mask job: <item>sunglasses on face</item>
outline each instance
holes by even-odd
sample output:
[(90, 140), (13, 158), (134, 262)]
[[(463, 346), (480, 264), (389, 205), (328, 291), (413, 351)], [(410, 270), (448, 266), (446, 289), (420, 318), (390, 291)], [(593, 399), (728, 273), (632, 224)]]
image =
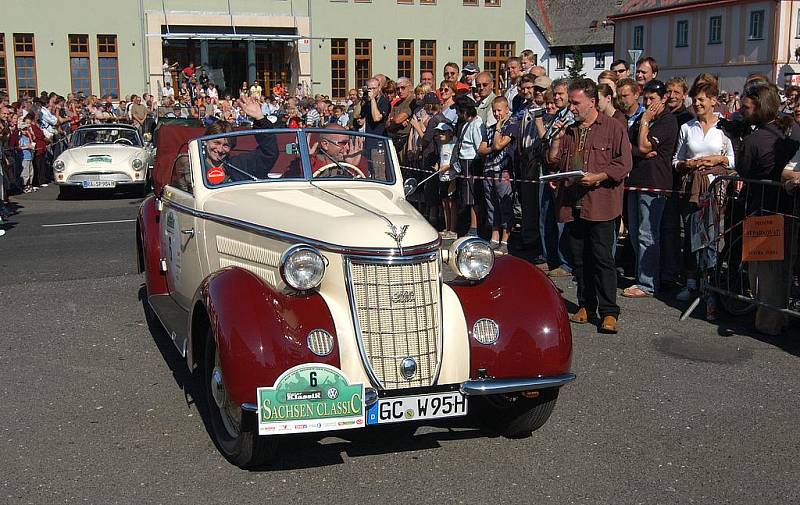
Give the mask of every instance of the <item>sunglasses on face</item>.
[(445, 87), (443, 88), (439, 88), (440, 93), (449, 92), (451, 91), (450, 88)]
[(453, 76), (458, 74), (455, 72), (445, 72), (444, 75), (447, 76)]
[(321, 139), (330, 143), (335, 144), (340, 147), (342, 147), (346, 145), (349, 145), (349, 140), (345, 139), (346, 140), (335, 141), (327, 138), (323, 138), (325, 139)]

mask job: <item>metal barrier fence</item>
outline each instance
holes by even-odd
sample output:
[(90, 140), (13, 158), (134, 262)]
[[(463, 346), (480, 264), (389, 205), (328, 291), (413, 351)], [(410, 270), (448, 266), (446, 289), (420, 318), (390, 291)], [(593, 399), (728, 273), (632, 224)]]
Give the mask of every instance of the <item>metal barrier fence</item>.
[(775, 181), (743, 179), (735, 176), (720, 176), (715, 178), (690, 219), (690, 228), (692, 251), (696, 254), (700, 295), (681, 316), (681, 320), (688, 318), (701, 302), (716, 303), (728, 313), (735, 316), (745, 315), (761, 307), (773, 312), (800, 318), (800, 288), (797, 284), (798, 228), (800, 221), (800, 192)]

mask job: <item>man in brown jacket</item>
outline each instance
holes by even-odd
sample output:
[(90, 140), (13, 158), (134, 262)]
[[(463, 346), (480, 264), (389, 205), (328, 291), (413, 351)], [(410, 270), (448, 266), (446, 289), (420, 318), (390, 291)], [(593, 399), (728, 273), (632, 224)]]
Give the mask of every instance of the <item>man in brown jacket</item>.
[(568, 249), (572, 255), (573, 269), (578, 285), (577, 295), (579, 310), (569, 318), (572, 322), (584, 324), (599, 311), (601, 320), (599, 331), (606, 333), (616, 333), (620, 309), (616, 302), (617, 279), (612, 249), (616, 236), (616, 218), (622, 214), (623, 192), (623, 181), (632, 168), (631, 147), (625, 127), (620, 122), (597, 111), (597, 86), (591, 79), (578, 79), (569, 86), (569, 107), (575, 119), (575, 123), (555, 136), (548, 151), (547, 160), (558, 172), (579, 171), (586, 173), (583, 177), (559, 182), (557, 189), (557, 203), (560, 221), (566, 223), (564, 232)]

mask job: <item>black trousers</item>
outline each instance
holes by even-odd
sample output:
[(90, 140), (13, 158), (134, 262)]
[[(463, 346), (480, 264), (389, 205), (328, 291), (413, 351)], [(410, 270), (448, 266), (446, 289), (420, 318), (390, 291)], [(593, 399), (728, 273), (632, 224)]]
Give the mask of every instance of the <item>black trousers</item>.
[(46, 165), (45, 156), (44, 154), (40, 155), (34, 155), (33, 164), (33, 168), (34, 172), (33, 179), (33, 185), (38, 186), (47, 183)]
[[(540, 206), (538, 185), (530, 182), (517, 182), (515, 189), (517, 198), (521, 208), (521, 218), (519, 234), (513, 234), (510, 239), (509, 250), (512, 254), (533, 263), (543, 262), (544, 252), (540, 233), (539, 222)], [(516, 171), (516, 177), (526, 181), (536, 181), (541, 173), (538, 160), (528, 158), (523, 156), (523, 160), (518, 160)]]
[(578, 305), (587, 309), (590, 316), (598, 312), (601, 318), (610, 315), (618, 317), (620, 310), (616, 302), (617, 276), (612, 250), (616, 232), (616, 220), (594, 222), (577, 218), (573, 222), (567, 223), (564, 230), (566, 242), (573, 259), (573, 272), (577, 280), (577, 291)]

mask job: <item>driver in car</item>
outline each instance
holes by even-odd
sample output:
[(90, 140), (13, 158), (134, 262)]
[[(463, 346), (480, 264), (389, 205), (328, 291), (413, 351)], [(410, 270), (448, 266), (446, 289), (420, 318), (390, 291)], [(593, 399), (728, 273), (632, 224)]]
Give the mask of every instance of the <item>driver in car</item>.
[[(210, 184), (215, 185), (231, 182), (251, 180), (264, 180), (272, 169), (278, 157), (278, 152), (276, 136), (268, 133), (255, 133), (255, 137), (258, 147), (253, 151), (231, 156), (230, 151), (236, 147), (236, 136), (216, 138), (206, 141), (204, 145), (206, 168), (206, 178)], [(272, 129), (272, 124), (263, 114), (258, 100), (254, 97), (243, 97), (238, 102), (239, 107), (249, 116), (253, 119), (253, 128), (258, 129)], [(217, 120), (206, 128), (204, 135), (213, 135), (233, 132), (233, 126), (228, 122), (221, 120)]]
[(339, 131), (349, 131), (344, 127), (335, 123), (327, 125), (325, 129), (331, 132), (321, 133), (317, 144), (311, 148), (312, 154), (311, 163), (313, 177), (330, 177), (363, 178), (367, 173), (364, 168), (360, 166), (362, 159), (363, 137), (356, 137), (341, 133), (335, 133)]

